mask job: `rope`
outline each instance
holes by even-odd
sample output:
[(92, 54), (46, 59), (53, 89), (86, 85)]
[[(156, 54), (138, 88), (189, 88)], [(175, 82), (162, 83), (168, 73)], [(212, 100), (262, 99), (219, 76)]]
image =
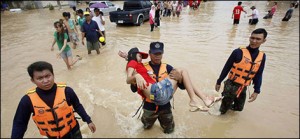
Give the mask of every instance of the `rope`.
[[(139, 111), (143, 105), (145, 101), (145, 98), (144, 98), (141, 105), (139, 107), (136, 112), (132, 117), (133, 118)], [(140, 115), (141, 114), (139, 114), (138, 119)]]

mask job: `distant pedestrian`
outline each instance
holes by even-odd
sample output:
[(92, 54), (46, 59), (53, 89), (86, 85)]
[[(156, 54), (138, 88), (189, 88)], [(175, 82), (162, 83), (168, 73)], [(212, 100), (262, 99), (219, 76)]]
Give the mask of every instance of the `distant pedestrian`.
[(67, 29), (68, 30), (68, 34), (73, 45), (72, 46), (73, 49), (76, 49), (77, 44), (79, 41), (78, 36), (78, 32), (76, 26), (75, 27), (75, 23), (71, 18), (70, 20), (71, 14), (68, 12), (63, 12), (64, 21), (63, 22)]
[(295, 2), (295, 6), (294, 4), (295, 9), (298, 8), (299, 4), (299, 0), (298, 0), (296, 1)]
[(241, 5), (242, 5), (242, 2), (238, 2), (238, 5), (234, 7), (232, 14), (233, 22), (233, 24), (239, 24), (241, 12), (243, 11), (246, 15), (247, 13), (243, 8)]
[(177, 1), (173, 1), (172, 6), (172, 12), (173, 18), (175, 16), (176, 12), (176, 8), (178, 4)]
[(151, 29), (150, 31), (152, 32), (154, 27), (155, 19), (155, 6), (153, 5), (152, 4), (151, 9), (149, 13), (149, 21)]
[(155, 14), (155, 27), (159, 27), (160, 25), (160, 16), (161, 6), (159, 1), (156, 7)]
[(259, 15), (259, 13), (255, 6), (253, 6), (249, 9), (252, 9), (252, 14), (247, 17), (251, 17), (253, 18), (249, 19), (249, 24), (252, 25), (256, 25), (257, 24), (259, 20), (258, 21)]
[[(102, 35), (105, 39), (104, 42), (101, 42), (102, 45), (105, 45), (106, 43), (106, 39), (105, 26), (104, 28), (105, 24), (105, 21), (104, 14), (101, 10), (99, 13), (100, 13), (100, 24), (101, 24), (100, 28), (99, 28), (103, 35)], [(100, 36), (101, 37), (101, 33)]]
[[(97, 24), (101, 32), (101, 34), (97, 32), (98, 37), (102, 37), (101, 36), (105, 37), (105, 30), (104, 26), (105, 22), (103, 17), (103, 12), (101, 11), (97, 8), (94, 9), (95, 16), (91, 18), (93, 19), (91, 20), (95, 20), (93, 21), (97, 22)], [(101, 43), (100, 48), (101, 46), (102, 45), (106, 43), (104, 42), (102, 42), (98, 41)], [(102, 14), (100, 14), (101, 12)]]
[(99, 48), (100, 48), (99, 38), (97, 34), (98, 31), (101, 35), (102, 33), (99, 28), (97, 23), (91, 19), (90, 13), (88, 12), (84, 12), (84, 17), (85, 15), (86, 20), (83, 24), (82, 31), (82, 44), (85, 45), (84, 42), (84, 37), (86, 37), (87, 46), (88, 54), (92, 54), (91, 53), (92, 50), (96, 50), (98, 55), (100, 52)]
[(291, 2), (290, 7), (287, 11), (283, 19), (281, 20), (284, 21), (289, 21), (289, 20), (292, 16), (294, 9), (295, 4), (293, 2), (292, 4)]
[(169, 16), (170, 18), (172, 9), (172, 5), (171, 1), (168, 1), (167, 4), (167, 16)]
[(70, 8), (74, 9), (73, 10), (73, 14), (74, 20), (77, 26), (77, 24), (78, 24), (76, 16), (77, 15), (76, 10), (76, 4), (77, 6), (76, 1), (68, 1)]
[(167, 16), (168, 6), (168, 1), (164, 1), (163, 4), (164, 9), (163, 16), (163, 17)]
[(78, 23), (80, 27), (80, 31), (82, 32), (82, 28), (83, 24), (85, 21), (85, 17), (83, 15), (83, 11), (84, 10), (80, 9), (77, 11), (78, 15)]
[(157, 3), (160, 5), (160, 15), (163, 15), (164, 5), (165, 4), (161, 1)]
[(91, 17), (92, 19), (94, 15), (93, 13), (90, 9), (90, 8), (87, 7), (86, 10), (86, 12), (89, 12)]
[(269, 10), (267, 15), (264, 17), (263, 18), (263, 19), (267, 19), (272, 18), (274, 14), (277, 9), (277, 2), (274, 2), (274, 6), (270, 9), (272, 10)]
[(181, 2), (179, 2), (176, 8), (176, 14), (178, 18), (182, 10), (182, 6)]

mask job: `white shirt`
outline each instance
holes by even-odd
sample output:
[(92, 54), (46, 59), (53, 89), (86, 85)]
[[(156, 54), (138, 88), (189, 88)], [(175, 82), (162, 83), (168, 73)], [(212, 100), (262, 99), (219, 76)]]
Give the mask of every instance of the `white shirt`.
[(252, 10), (252, 19), (258, 19), (259, 17), (259, 13), (257, 9), (253, 9), (255, 10)]
[[(100, 30), (103, 31), (105, 31), (104, 25), (101, 23), (100, 19), (100, 15), (98, 16), (94, 15), (96, 16), (93, 16), (92, 20), (96, 21)], [(102, 20), (105, 21), (104, 16), (102, 16)]]

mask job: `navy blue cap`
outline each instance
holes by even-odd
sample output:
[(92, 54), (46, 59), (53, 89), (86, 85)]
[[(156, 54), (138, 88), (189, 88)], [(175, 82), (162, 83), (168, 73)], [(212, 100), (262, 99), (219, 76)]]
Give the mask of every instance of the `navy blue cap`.
[(161, 42), (151, 42), (150, 45), (150, 49), (149, 53), (153, 54), (158, 53), (162, 53), (163, 55), (164, 49), (164, 44)]

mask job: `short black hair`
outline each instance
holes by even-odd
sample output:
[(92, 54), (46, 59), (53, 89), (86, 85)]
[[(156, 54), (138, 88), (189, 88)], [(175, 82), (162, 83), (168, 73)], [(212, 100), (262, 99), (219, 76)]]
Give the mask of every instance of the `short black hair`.
[(241, 5), (242, 3), (243, 2), (238, 2), (238, 5)]
[(78, 9), (80, 10), (77, 10), (78, 15), (79, 14), (83, 14), (83, 10), (82, 9)]
[(102, 11), (99, 11), (99, 14), (103, 16), (104, 15)]
[(47, 62), (43, 61), (39, 61), (35, 62), (28, 66), (27, 70), (30, 77), (33, 79), (33, 75), (34, 71), (38, 71), (49, 70), (54, 76), (53, 69), (53, 68), (51, 64)]
[(263, 34), (264, 36), (264, 40), (266, 38), (268, 33), (267, 32), (264, 28), (257, 28), (259, 29), (255, 29), (251, 34)]
[(294, 7), (295, 7), (295, 3), (291, 3), (291, 6)]
[(99, 8), (94, 8), (94, 12), (98, 11), (99, 12), (100, 11)]
[(71, 16), (72, 15), (68, 12), (64, 12), (62, 13), (63, 17), (67, 17), (70, 18)]

